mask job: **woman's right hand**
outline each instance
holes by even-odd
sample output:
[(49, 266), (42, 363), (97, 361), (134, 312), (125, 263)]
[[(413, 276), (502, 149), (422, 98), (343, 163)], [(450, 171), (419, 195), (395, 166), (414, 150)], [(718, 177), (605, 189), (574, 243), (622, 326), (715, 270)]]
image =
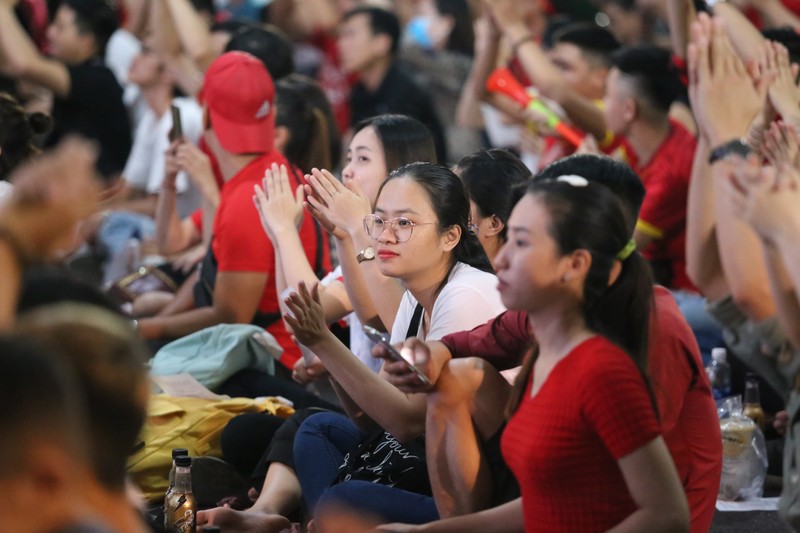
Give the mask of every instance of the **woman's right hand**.
[(423, 384), (418, 377), (405, 363), (395, 360), (390, 354), (388, 349), (380, 344), (376, 344), (371, 351), (373, 356), (384, 360), (382, 371), (388, 381), (402, 391), (408, 393), (422, 393), (431, 391), (435, 386), (442, 368), (437, 366), (431, 355), (431, 350), (425, 342), (415, 337), (407, 339), (396, 347), (403, 357), (413, 365), (428, 378), (430, 384)]
[(303, 192), (302, 187), (298, 187), (296, 191), (292, 192), (288, 176), (287, 166), (274, 164), (265, 171), (262, 187), (255, 185), (253, 198), (265, 231), (274, 243), (277, 235), (289, 231), (298, 231), (303, 219)]
[(312, 174), (305, 176), (314, 193), (308, 197), (309, 204), (335, 227), (351, 235), (358, 231), (363, 231), (363, 217), (371, 213), (370, 201), (363, 192), (355, 184), (351, 188), (347, 187), (326, 170), (313, 169)]

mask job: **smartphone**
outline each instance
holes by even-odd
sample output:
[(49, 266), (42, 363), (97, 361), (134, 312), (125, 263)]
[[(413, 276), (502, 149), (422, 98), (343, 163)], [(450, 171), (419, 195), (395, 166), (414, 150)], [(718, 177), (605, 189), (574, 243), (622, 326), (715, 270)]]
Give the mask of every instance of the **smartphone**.
[(367, 337), (377, 344), (380, 344), (384, 346), (393, 360), (404, 363), (409, 370), (416, 375), (420, 382), (424, 385), (430, 385), (429, 379), (417, 368), (413, 364), (407, 360), (391, 345), (389, 336), (387, 333), (381, 332), (367, 325), (363, 325), (363, 330)]
[(172, 125), (169, 135), (169, 139), (171, 143), (179, 139), (183, 136), (181, 117), (179, 108), (175, 105), (171, 105)]

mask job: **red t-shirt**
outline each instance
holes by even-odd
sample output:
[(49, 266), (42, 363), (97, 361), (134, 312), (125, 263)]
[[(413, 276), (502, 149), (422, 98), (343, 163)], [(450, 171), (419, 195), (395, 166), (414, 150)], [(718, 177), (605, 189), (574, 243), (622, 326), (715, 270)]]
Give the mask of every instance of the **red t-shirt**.
[(203, 211), (201, 207), (192, 212), (189, 218), (195, 228), (199, 234), (202, 234), (203, 222)]
[(679, 289), (698, 292), (686, 273), (686, 259), (685, 255), (687, 206), (689, 185), (694, 155), (697, 143), (696, 138), (680, 123), (670, 120), (671, 132), (648, 163), (641, 167), (632, 148), (624, 142), (630, 165), (641, 177), (646, 193), (637, 224), (637, 229), (654, 239), (643, 251), (643, 255), (650, 261), (655, 263), (662, 262), (668, 264), (671, 274), (670, 289)]
[(520, 484), (526, 532), (575, 533), (607, 531), (637, 510), (617, 462), (659, 436), (659, 426), (645, 382), (633, 361), (625, 352), (602, 337), (593, 337), (578, 346), (555, 366), (534, 398), (527, 393), (504, 430), (501, 442), (503, 456)]
[[(675, 463), (690, 505), (693, 533), (708, 532), (713, 517), (721, 470), (721, 439), (715, 405), (712, 398), (708, 379), (704, 371), (699, 348), (692, 332), (669, 291), (657, 285), (654, 289), (655, 312), (651, 321), (649, 373), (657, 403), (664, 439)], [(532, 342), (529, 320), (526, 312), (508, 311), (485, 324), (468, 331), (452, 334), (440, 339), (455, 357), (483, 357), (501, 370), (518, 366)]]
[[(257, 158), (226, 183), (221, 192), (220, 202), (214, 221), (212, 247), (218, 266), (218, 272), (253, 272), (266, 273), (268, 277), (258, 307), (259, 312), (270, 314), (279, 313), (275, 282), (275, 256), (272, 244), (262, 227), (258, 213), (253, 203), (253, 185), (261, 183), (265, 170), (273, 163), (289, 165), (283, 155), (275, 150)], [(278, 320), (266, 328), (285, 350), (280, 362), (291, 369), (300, 356), (299, 348), (292, 342), (291, 337), (282, 320)], [(314, 266), (318, 239), (315, 227), (315, 220), (305, 211), (300, 236), (309, 262)], [(323, 268), (330, 269), (330, 254), (323, 234)], [(297, 174), (292, 173), (293, 187), (299, 184)]]

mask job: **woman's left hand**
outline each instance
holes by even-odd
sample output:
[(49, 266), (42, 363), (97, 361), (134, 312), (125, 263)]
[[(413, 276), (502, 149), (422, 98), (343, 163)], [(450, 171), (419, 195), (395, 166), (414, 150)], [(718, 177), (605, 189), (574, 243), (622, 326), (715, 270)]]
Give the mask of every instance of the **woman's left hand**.
[(323, 308), (320, 301), (319, 292), (319, 284), (315, 283), (310, 292), (305, 283), (300, 281), (297, 292), (292, 293), (284, 301), (289, 311), (284, 315), (284, 319), (291, 329), (298, 342), (312, 349), (317, 344), (327, 337), (330, 333), (325, 321)]
[(363, 227), (363, 217), (371, 212), (370, 201), (357, 186), (347, 187), (326, 170), (313, 169), (312, 174), (307, 176), (307, 181), (314, 191), (314, 195), (308, 196), (308, 202), (332, 224), (338, 228), (352, 235), (355, 231), (360, 231)]

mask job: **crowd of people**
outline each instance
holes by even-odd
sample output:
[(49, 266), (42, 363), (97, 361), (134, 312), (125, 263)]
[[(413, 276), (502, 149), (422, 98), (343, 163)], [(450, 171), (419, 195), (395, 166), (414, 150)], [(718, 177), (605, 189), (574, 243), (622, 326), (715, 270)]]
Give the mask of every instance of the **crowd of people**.
[(129, 533), (161, 530), (126, 469), (148, 416), (149, 359), (170, 343), (207, 329), (254, 324), (281, 348), (273, 369), (241, 368), (213, 392), (246, 397), (281, 396), (296, 408), (289, 418), (253, 412), (232, 418), (219, 436), (225, 466), (248, 486), (196, 515), (198, 531), (213, 524), (227, 532), (334, 531), (505, 532), (707, 532), (712, 528), (723, 463), (723, 441), (707, 367), (713, 348), (726, 347), (733, 356), (735, 394), (746, 371), (755, 373), (763, 389), (773, 473), (783, 476), (781, 518), (800, 528), (797, 424), (800, 418), (800, 165), (800, 2), (789, 0), (0, 0), (0, 426), (0, 522), (7, 531)]

